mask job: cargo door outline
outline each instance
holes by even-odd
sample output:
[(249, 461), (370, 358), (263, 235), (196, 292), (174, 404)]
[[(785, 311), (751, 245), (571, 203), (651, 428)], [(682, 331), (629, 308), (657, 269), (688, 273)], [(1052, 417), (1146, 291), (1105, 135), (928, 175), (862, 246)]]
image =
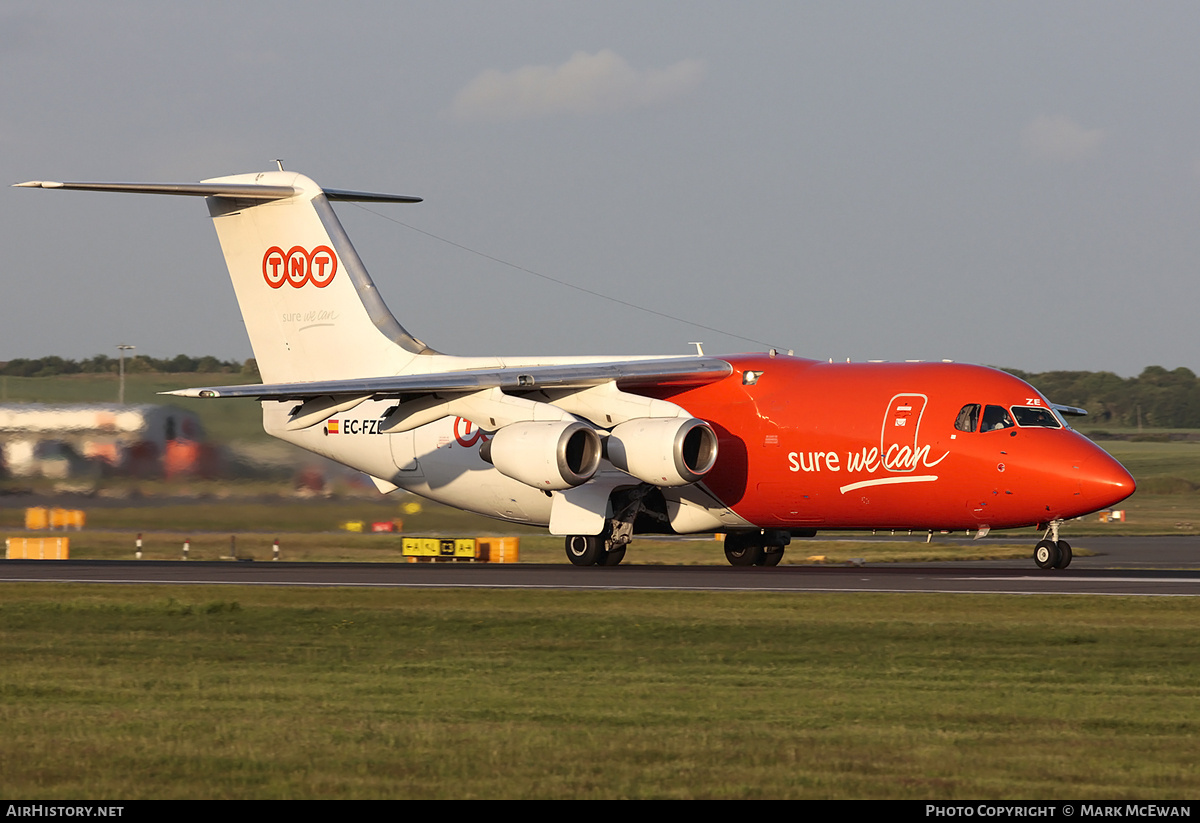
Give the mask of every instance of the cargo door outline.
[(398, 470), (408, 476), (424, 476), (416, 455), (414, 430), (387, 435), (389, 446), (394, 464)]
[(919, 463), (926, 468), (934, 467), (948, 456), (948, 451), (932, 463), (928, 462), (928, 446), (919, 445), (919, 428), (928, 400), (927, 395), (916, 393), (898, 393), (888, 403), (881, 428), (880, 443), (880, 458), (882, 467), (890, 476), (854, 482), (840, 487), (841, 494), (862, 488), (915, 483), (935, 482), (939, 476), (931, 474), (913, 475)]
[(928, 400), (927, 395), (912, 393), (896, 394), (889, 402), (882, 425), (880, 445), (880, 454), (887, 470), (894, 472), (913, 472), (916, 467), (915, 461), (908, 461), (909, 465), (895, 465), (890, 449), (898, 456), (907, 448), (910, 455), (917, 455), (919, 447), (918, 440), (920, 423)]

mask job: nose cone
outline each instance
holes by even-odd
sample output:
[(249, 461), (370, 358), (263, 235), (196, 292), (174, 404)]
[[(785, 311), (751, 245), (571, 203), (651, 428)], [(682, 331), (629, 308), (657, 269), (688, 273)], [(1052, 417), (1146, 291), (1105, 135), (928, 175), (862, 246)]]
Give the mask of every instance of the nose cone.
[(1081, 495), (1091, 511), (1107, 508), (1125, 499), (1134, 493), (1136, 486), (1134, 479), (1124, 467), (1107, 453), (1097, 447), (1094, 452), (1078, 464)]

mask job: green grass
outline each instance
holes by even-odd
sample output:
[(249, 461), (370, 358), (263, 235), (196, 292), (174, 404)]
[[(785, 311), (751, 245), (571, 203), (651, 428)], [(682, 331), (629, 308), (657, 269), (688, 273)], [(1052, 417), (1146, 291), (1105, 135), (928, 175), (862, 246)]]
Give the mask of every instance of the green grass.
[(1143, 486), (1160, 478), (1173, 478), (1184, 481), (1190, 485), (1188, 492), (1200, 487), (1200, 441), (1155, 442), (1106, 441), (1099, 443), (1124, 465)]
[(1199, 789), (1200, 614), (1188, 599), (889, 595), (310, 590), (221, 587), (133, 587), (0, 584), (0, 796), (10, 799), (181, 798), (673, 798), (1166, 799), (1195, 797)]

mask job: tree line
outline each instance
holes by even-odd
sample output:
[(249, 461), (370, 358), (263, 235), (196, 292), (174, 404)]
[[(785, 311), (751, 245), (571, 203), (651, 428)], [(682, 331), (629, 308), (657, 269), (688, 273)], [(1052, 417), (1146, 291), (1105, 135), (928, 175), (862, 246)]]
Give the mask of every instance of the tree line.
[(1053, 403), (1082, 407), (1088, 411), (1087, 426), (1105, 425), (1130, 428), (1200, 428), (1200, 381), (1190, 369), (1182, 367), (1170, 371), (1160, 366), (1148, 366), (1138, 377), (1125, 379), (1110, 372), (1054, 371), (1035, 374), (1013, 369), (1004, 370), (1032, 384)]
[[(125, 358), (124, 366), (126, 373), (235, 373), (257, 378), (258, 372), (256, 361), (252, 358), (242, 362), (222, 360), (212, 356), (194, 357), (182, 354), (169, 358), (154, 358), (142, 353)], [(117, 374), (120, 368), (120, 359), (100, 354), (94, 357), (78, 361), (54, 356), (33, 359), (17, 358), (0, 364), (0, 375), (20, 377), (48, 377), (76, 374)]]

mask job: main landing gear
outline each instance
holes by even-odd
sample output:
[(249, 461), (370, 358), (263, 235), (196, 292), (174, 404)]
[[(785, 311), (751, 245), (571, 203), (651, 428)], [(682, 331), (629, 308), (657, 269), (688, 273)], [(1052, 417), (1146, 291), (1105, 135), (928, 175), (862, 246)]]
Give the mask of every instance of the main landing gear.
[(582, 566), (617, 566), (625, 556), (627, 545), (613, 546), (610, 538), (603, 535), (595, 536), (589, 535), (572, 535), (566, 537), (565, 544), (566, 555), (573, 565)]
[(1044, 569), (1066, 569), (1070, 564), (1073, 557), (1071, 546), (1064, 540), (1059, 539), (1058, 531), (1061, 521), (1052, 521), (1049, 525), (1044, 538), (1036, 544), (1034, 552), (1034, 560), (1038, 567)]
[(727, 534), (724, 543), (724, 549), (727, 560), (732, 566), (777, 566), (782, 559), (786, 545), (790, 542), (790, 535), (785, 532), (764, 531), (762, 532), (736, 532)]
[(641, 518), (667, 526), (668, 522), (665, 513), (665, 504), (658, 489), (648, 484), (641, 484), (635, 487), (620, 489), (613, 494), (610, 502), (614, 513), (612, 517), (606, 520), (604, 531), (598, 535), (571, 535), (566, 537), (565, 548), (567, 557), (574, 566), (616, 566), (623, 560), (628, 544), (633, 540), (635, 523)]

